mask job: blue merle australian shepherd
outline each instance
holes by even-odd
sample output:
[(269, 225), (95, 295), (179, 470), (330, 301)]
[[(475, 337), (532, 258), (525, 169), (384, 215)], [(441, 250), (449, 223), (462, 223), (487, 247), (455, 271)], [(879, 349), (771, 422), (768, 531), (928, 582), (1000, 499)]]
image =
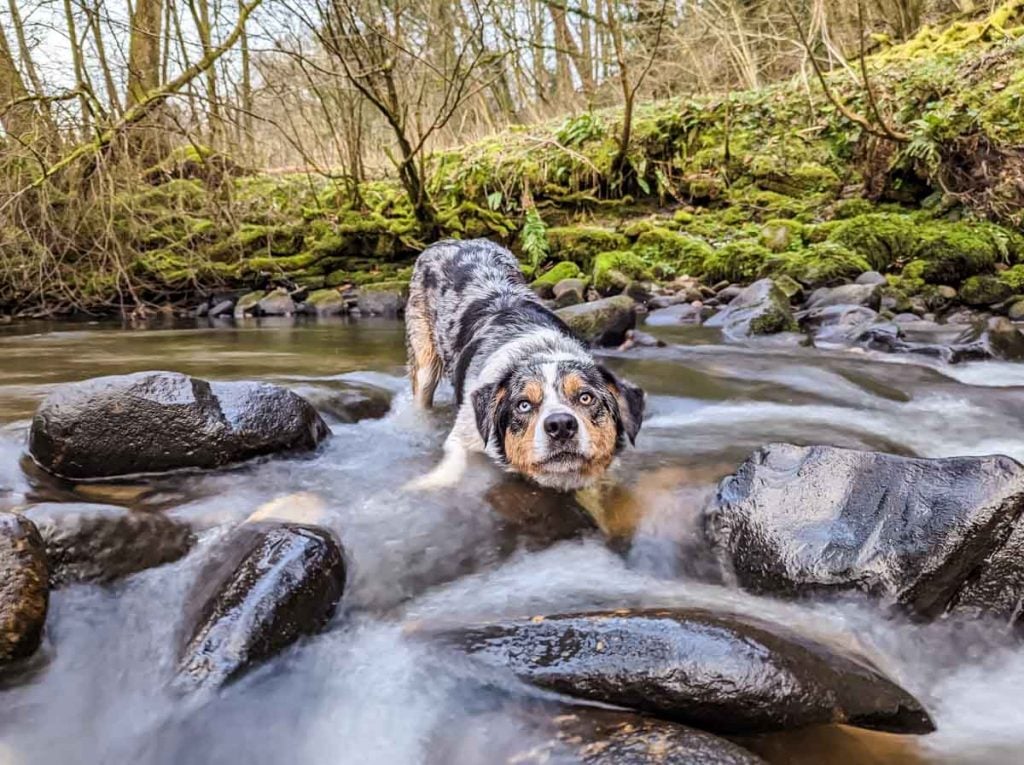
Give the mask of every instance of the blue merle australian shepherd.
[(564, 491), (586, 488), (602, 476), (627, 438), (633, 442), (641, 425), (644, 407), (644, 392), (596, 363), (585, 346), (554, 313), (547, 309), (527, 285), (511, 252), (486, 240), (446, 241), (428, 247), (415, 263), (406, 313), (409, 365), (415, 402), (424, 409), (432, 406), (435, 389), (443, 375), (454, 385), (457, 410), (456, 422), (445, 443), (443, 460), (436, 469), (413, 485), (419, 488), (435, 488), (455, 484), (463, 473), (469, 452), (485, 452), (506, 470), (525, 476), (538, 484)]

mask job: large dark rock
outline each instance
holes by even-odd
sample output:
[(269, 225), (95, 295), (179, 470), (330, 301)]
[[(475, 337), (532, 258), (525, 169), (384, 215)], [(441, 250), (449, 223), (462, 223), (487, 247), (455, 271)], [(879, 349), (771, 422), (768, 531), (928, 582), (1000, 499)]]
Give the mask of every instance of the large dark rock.
[(313, 448), (330, 433), (326, 425), (310, 404), (286, 388), (255, 382), (211, 382), (172, 372), (146, 372), (129, 375), (102, 377), (60, 386), (43, 401), (32, 420), (28, 449), (36, 462), (47, 471), (68, 478), (98, 478), (190, 468), (217, 468), (260, 455)]
[(920, 459), (824, 446), (805, 447), (776, 443), (758, 450), (719, 485), (716, 498), (705, 511), (705, 532), (741, 585), (755, 592), (784, 595), (843, 590), (860, 590), (899, 603), (926, 617), (943, 613), (965, 579), (1005, 541), (1024, 507), (1024, 467), (1007, 457), (964, 457), (941, 459)]
[(730, 301), (727, 307), (706, 321), (704, 326), (721, 329), (728, 339), (744, 339), (752, 336), (771, 334), (795, 330), (797, 327), (787, 298), (771, 279), (761, 279), (744, 289)]
[(48, 606), (48, 569), (43, 542), (38, 531), (30, 520), (12, 513), (2, 512), (0, 516), (0, 668), (12, 661), (30, 656), (39, 646)]
[(545, 617), (426, 632), (466, 651), (493, 666), (506, 667), (524, 681), (570, 696), (621, 706), (716, 732), (737, 733), (785, 729), (821, 723), (839, 723), (899, 733), (927, 733), (934, 727), (919, 702), (859, 656), (789, 633), (780, 627), (742, 617), (693, 609), (596, 612)]
[(311, 403), (328, 421), (350, 424), (369, 419), (379, 419), (387, 415), (391, 408), (392, 395), (388, 390), (368, 384), (346, 381), (335, 387), (325, 387), (321, 385), (296, 387), (296, 392)]
[(985, 321), (978, 321), (968, 324), (955, 323), (940, 324), (924, 321), (877, 324), (866, 328), (856, 337), (856, 342), (870, 349), (898, 353), (908, 353), (933, 357), (951, 363), (994, 359), (1016, 361), (1024, 360), (1024, 336), (1013, 323), (1004, 317), (992, 317)]
[(622, 343), (628, 330), (635, 328), (636, 322), (636, 304), (629, 296), (620, 295), (559, 309), (556, 313), (579, 338), (595, 346), (616, 346)]
[(341, 548), (329, 532), (319, 527), (274, 521), (249, 521), (241, 525), (216, 553), (198, 578), (196, 590), (189, 599), (186, 638), (181, 649), (177, 682), (181, 688), (216, 687), (235, 677), (254, 664), (272, 656), (304, 635), (316, 633), (329, 621), (344, 590), (346, 571)]
[(179, 559), (187, 553), (194, 543), (195, 537), (188, 526), (170, 519), (161, 513), (129, 510), (118, 506), (87, 503), (41, 503), (26, 509), (25, 514), (37, 527), (45, 545), (51, 586), (57, 587), (67, 583), (88, 581), (106, 583), (127, 575)]
[(524, 704), (506, 704), (498, 708), (480, 711), (461, 724), (447, 725), (433, 737), (428, 748), (428, 765), (550, 765), (648, 765), (659, 762), (686, 765), (759, 765), (763, 760), (737, 745), (722, 738), (675, 723), (616, 710), (549, 703)]

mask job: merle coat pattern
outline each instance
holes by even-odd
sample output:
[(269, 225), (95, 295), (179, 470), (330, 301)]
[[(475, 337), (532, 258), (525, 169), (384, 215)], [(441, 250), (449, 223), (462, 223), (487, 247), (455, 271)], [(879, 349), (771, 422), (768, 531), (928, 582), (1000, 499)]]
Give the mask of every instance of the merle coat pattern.
[(585, 346), (554, 313), (547, 309), (526, 283), (513, 254), (488, 240), (446, 241), (428, 247), (416, 261), (406, 313), (409, 365), (415, 401), (423, 408), (432, 407), (434, 392), (443, 376), (453, 384), (458, 412), (454, 427), (445, 444), (445, 458), (435, 471), (416, 483), (420, 488), (455, 484), (464, 469), (467, 451), (485, 451), (505, 469), (527, 476), (539, 484), (565, 490), (582, 488), (601, 476), (627, 439), (634, 440), (643, 418), (644, 393), (596, 363)]

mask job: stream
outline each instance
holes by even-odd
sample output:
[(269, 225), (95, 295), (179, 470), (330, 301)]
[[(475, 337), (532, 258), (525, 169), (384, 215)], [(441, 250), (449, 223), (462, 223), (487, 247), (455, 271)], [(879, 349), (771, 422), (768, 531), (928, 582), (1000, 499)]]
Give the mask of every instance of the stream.
[[(299, 322), (265, 319), (133, 329), (109, 323), (0, 325), (0, 510), (40, 501), (95, 501), (172, 514), (196, 528), (200, 542), (187, 557), (106, 586), (78, 584), (52, 592), (41, 656), (29, 673), (0, 691), (0, 765), (231, 763), (427, 763), (438, 739), (468, 723), (478, 701), (465, 661), (409, 638), (408, 625), (425, 620), (453, 621), (633, 606), (695, 606), (727, 609), (783, 623), (864, 651), (929, 708), (939, 731), (926, 737), (902, 737), (831, 726), (741, 741), (773, 763), (1017, 763), (1024, 748), (1024, 649), (995, 625), (945, 620), (927, 626), (852, 596), (841, 601), (786, 603), (715, 585), (703, 577), (694, 519), (714, 485), (755, 448), (771, 441), (836, 444), (925, 457), (1002, 453), (1024, 461), (1024, 365), (989, 361), (950, 367), (926, 360), (847, 350), (727, 346), (709, 329), (660, 330), (669, 347), (607, 353), (607, 364), (648, 390), (648, 415), (635, 449), (626, 452), (613, 474), (602, 524), (619, 544), (594, 531), (562, 528), (554, 497), (548, 519), (524, 523), (513, 516), (522, 489), (481, 460), (455, 491), (410, 496), (400, 486), (433, 466), (452, 418), (451, 392), (442, 389), (438, 408), (427, 415), (414, 411), (403, 374), (404, 346), (402, 323), (384, 320)], [(231, 470), (110, 484), (70, 484), (45, 477), (24, 457), (27, 428), (38, 402), (58, 384), (88, 377), (164, 368), (216, 380), (267, 380), (296, 390), (324, 412), (334, 436), (313, 455), (259, 460)], [(170, 687), (185, 600), (207, 550), (261, 504), (294, 492), (313, 492), (327, 503), (330, 526), (344, 543), (349, 569), (345, 595), (327, 631), (298, 643), (214, 695), (180, 698)], [(388, 416), (349, 424), (331, 417), (331, 400), (353, 386), (382, 387), (394, 396)], [(493, 740), (520, 735), (512, 718), (487, 732)]]

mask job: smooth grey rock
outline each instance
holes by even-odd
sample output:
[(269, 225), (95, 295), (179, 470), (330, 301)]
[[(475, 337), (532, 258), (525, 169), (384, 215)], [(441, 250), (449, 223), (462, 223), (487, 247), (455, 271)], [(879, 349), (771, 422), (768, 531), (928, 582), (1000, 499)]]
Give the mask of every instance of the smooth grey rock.
[(788, 300), (771, 279), (762, 279), (745, 288), (731, 300), (727, 307), (707, 320), (704, 325), (708, 327), (721, 328), (726, 339), (745, 339), (752, 336), (771, 334), (795, 330), (797, 325), (792, 313)]
[(782, 596), (858, 590), (902, 605), (923, 617), (942, 615), (962, 585), (1009, 534), (1024, 507), (1024, 466), (1005, 456), (920, 459), (833, 447), (774, 444), (756, 450), (734, 473), (720, 482), (715, 500), (705, 509), (705, 534), (738, 584), (754, 592)]
[(883, 285), (887, 284), (887, 280), (885, 276), (876, 271), (868, 271), (861, 274), (856, 278), (854, 283), (858, 285)]
[(831, 288), (825, 287), (814, 290), (808, 298), (805, 308), (809, 309), (822, 308), (837, 305), (863, 305), (878, 311), (880, 306), (881, 290), (880, 285), (864, 284), (849, 284)]
[(687, 325), (699, 325), (702, 320), (702, 307), (689, 304), (680, 303), (652, 311), (645, 317), (644, 323), (649, 326), (657, 327)]
[(177, 373), (157, 371), (90, 379), (57, 387), (44, 399), (33, 418), (29, 436), (29, 452), (38, 465), (53, 474), (75, 479), (109, 477), (190, 468), (214, 469), (257, 456), (280, 452), (312, 449), (330, 433), (326, 425), (308, 402), (280, 386), (251, 382), (209, 382)]
[(626, 332), (636, 327), (637, 307), (635, 301), (623, 294), (561, 309), (555, 313), (577, 336), (595, 346), (618, 346), (625, 340)]
[(191, 549), (196, 539), (189, 527), (158, 512), (135, 511), (119, 506), (85, 503), (51, 503), (34, 504), (23, 512), (36, 525), (43, 540), (49, 565), (50, 586), (56, 587), (75, 582), (107, 583), (127, 575), (179, 559)]
[(48, 608), (48, 567), (42, 538), (32, 522), (23, 516), (0, 511), (0, 670), (11, 662), (31, 656), (39, 646)]
[(267, 295), (258, 302), (257, 307), (259, 314), (265, 316), (293, 316), (296, 312), (296, 306), (291, 296), (284, 289), (277, 289)]
[(486, 664), (513, 673), (518, 679), (567, 696), (623, 707), (719, 733), (736, 734), (788, 729), (816, 724), (839, 723), (901, 733), (928, 733), (935, 727), (920, 703), (857, 653), (822, 643), (778, 625), (734, 614), (681, 608), (677, 609), (630, 609), (551, 615), (451, 628), (420, 627), (423, 635), (461, 649)]

